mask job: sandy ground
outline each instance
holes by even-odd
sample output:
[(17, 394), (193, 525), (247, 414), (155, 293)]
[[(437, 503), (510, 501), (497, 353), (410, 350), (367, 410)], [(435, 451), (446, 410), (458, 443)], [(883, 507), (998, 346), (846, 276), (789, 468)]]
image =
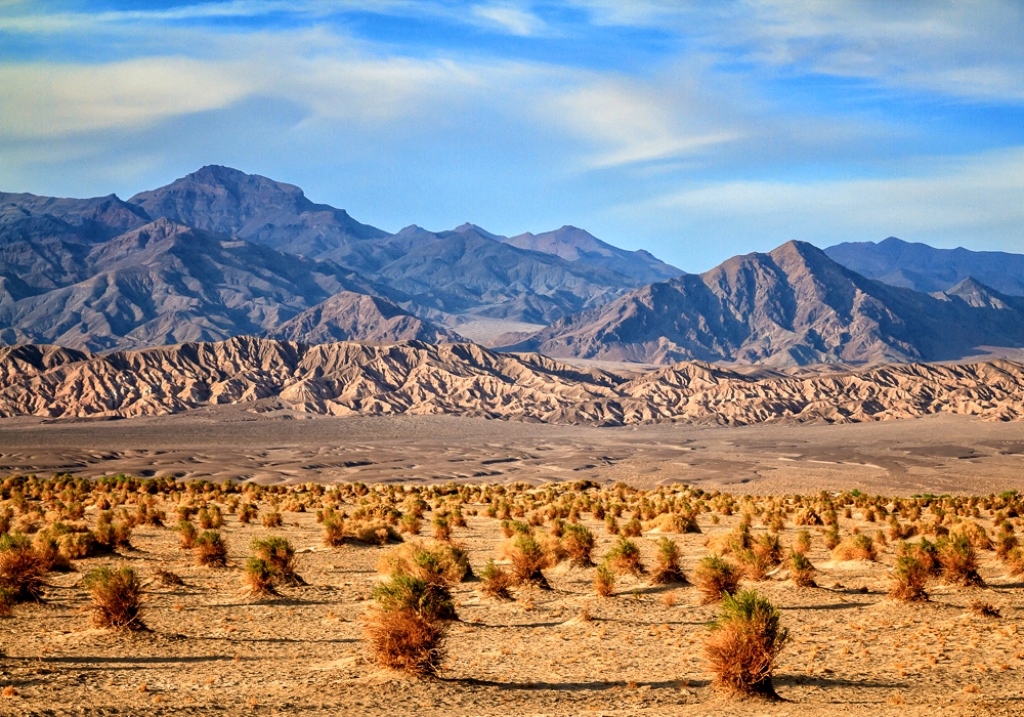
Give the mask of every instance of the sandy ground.
[[(151, 582), (144, 617), (152, 632), (126, 635), (90, 627), (80, 572), (52, 576), (44, 605), (23, 605), (1, 623), (5, 653), (0, 680), (19, 694), (0, 698), (2, 714), (75, 715), (160, 714), (267, 714), (552, 715), (714, 714), (821, 715), (989, 714), (1016, 715), (1024, 708), (1024, 640), (1021, 583), (1009, 577), (991, 553), (985, 553), (981, 571), (988, 589), (935, 587), (929, 604), (904, 605), (886, 598), (891, 550), (876, 562), (833, 562), (816, 535), (809, 557), (818, 568), (818, 588), (796, 588), (781, 574), (753, 585), (780, 606), (793, 638), (779, 662), (775, 684), (785, 703), (729, 702), (712, 691), (700, 646), (717, 608), (700, 605), (695, 587), (650, 587), (643, 578), (621, 578), (612, 598), (597, 598), (592, 589), (593, 570), (557, 567), (547, 571), (554, 590), (527, 589), (509, 604), (482, 597), (477, 582), (463, 583), (455, 590), (460, 620), (452, 630), (441, 679), (421, 681), (380, 670), (369, 660), (361, 628), (383, 547), (325, 548), (312, 514), (287, 513), (283, 529), (243, 526), (229, 515), (224, 533), (231, 549), (231, 566), (223, 569), (196, 567), (169, 529), (139, 528), (122, 559), (148, 578), (159, 568), (178, 572), (186, 586), (170, 588)], [(252, 538), (271, 534), (286, 536), (300, 551), (298, 567), (309, 586), (283, 589), (282, 598), (254, 600), (242, 592), (241, 569)], [(468, 528), (455, 531), (478, 571), (501, 542), (497, 520), (470, 516)], [(704, 533), (673, 536), (682, 549), (687, 573), (706, 552), (706, 539), (734, 527), (736, 515), (713, 525), (702, 517)], [(981, 599), (1001, 609), (1002, 618), (979, 617), (966, 609), (972, 599)], [(600, 538), (596, 556), (604, 552), (613, 540), (599, 523), (586, 521)], [(651, 564), (656, 535), (637, 539)], [(869, 526), (855, 517), (841, 520), (843, 530)], [(80, 560), (79, 570), (118, 558)], [(792, 541), (795, 528), (786, 528), (784, 542)]]
[[(240, 525), (234, 515), (225, 516), (231, 563), (227, 569), (199, 568), (168, 528), (138, 527), (125, 555), (77, 561), (78, 572), (49, 575), (45, 604), (16, 606), (13, 618), (0, 619), (0, 683), (18, 694), (0, 697), (0, 715), (340, 714), (364, 715), (835, 715), (1024, 715), (1024, 585), (987, 551), (981, 554), (986, 589), (934, 586), (927, 604), (907, 605), (886, 598), (894, 552), (891, 547), (875, 562), (833, 562), (816, 530), (810, 558), (818, 569), (818, 588), (797, 588), (781, 573), (752, 585), (779, 605), (793, 636), (779, 663), (775, 687), (786, 701), (776, 704), (726, 701), (713, 691), (700, 647), (717, 608), (702, 605), (693, 586), (652, 587), (642, 578), (621, 578), (613, 598), (595, 597), (592, 569), (557, 567), (547, 571), (553, 591), (525, 590), (510, 604), (483, 597), (474, 581), (456, 587), (458, 613), (440, 679), (420, 681), (378, 669), (368, 657), (361, 626), (384, 547), (324, 547), (313, 514), (286, 512), (282, 529)], [(1020, 426), (947, 418), (846, 426), (767, 426), (733, 429), (656, 426), (631, 429), (595, 429), (437, 418), (275, 420), (222, 412), (129, 421), (44, 424), (35, 419), (0, 422), (0, 475), (14, 472), (242, 477), (264, 482), (337, 481), (493, 482), (591, 479), (628, 482), (643, 487), (682, 482), (738, 493), (764, 494), (858, 488), (871, 494), (988, 493), (1024, 488), (1024, 438)], [(91, 627), (81, 577), (88, 567), (124, 561), (148, 580), (144, 618), (152, 632), (124, 635)], [(281, 598), (255, 601), (242, 591), (242, 568), (253, 537), (284, 535), (300, 552), (297, 567), (309, 586), (283, 589)], [(454, 537), (466, 545), (477, 572), (502, 541), (497, 520), (475, 515)], [(733, 529), (738, 516), (723, 517), (718, 525), (701, 515), (702, 534), (676, 535), (688, 574), (708, 551), (707, 538)], [(184, 587), (166, 587), (153, 580), (156, 569), (173, 570), (185, 580)], [(966, 609), (975, 598), (995, 605), (1002, 618), (979, 617)], [(602, 555), (613, 542), (602, 525), (586, 516)], [(840, 520), (843, 530), (878, 528), (855, 517)], [(657, 535), (637, 539), (651, 564)], [(782, 543), (791, 545), (797, 528), (787, 523)]]
[(1024, 490), (1024, 428), (1018, 423), (992, 423), (959, 416), (933, 416), (919, 419), (843, 425), (764, 425), (736, 428), (711, 428), (665, 425), (612, 428), (557, 426), (453, 417), (299, 418), (286, 414), (263, 416), (225, 407), (174, 416), (113, 421), (43, 422), (37, 418), (0, 420), (0, 474), (68, 472), (90, 476), (121, 473), (140, 476), (251, 480), (263, 483), (321, 481), (384, 481), (437, 483), (451, 480), (485, 482), (578, 480), (624, 481), (642, 488), (679, 482), (738, 493), (807, 493), (858, 488), (871, 493), (909, 495), (928, 492), (985, 494), (1010, 489)]

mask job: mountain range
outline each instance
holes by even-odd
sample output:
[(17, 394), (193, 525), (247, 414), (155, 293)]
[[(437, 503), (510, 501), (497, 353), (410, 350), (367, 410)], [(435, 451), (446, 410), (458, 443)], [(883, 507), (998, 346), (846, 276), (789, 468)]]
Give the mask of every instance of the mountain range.
[(386, 343), (398, 341), (457, 342), (478, 323), (543, 329), (473, 338), (505, 351), (539, 351), (555, 357), (658, 363), (686, 360), (779, 366), (825, 363), (859, 364), (953, 360), (971, 356), (1009, 354), (1024, 347), (1024, 255), (935, 249), (890, 238), (880, 243), (840, 244), (825, 251), (794, 241), (772, 251), (733, 258), (702, 274), (686, 274), (643, 251), (620, 250), (575, 227), (505, 238), (470, 223), (436, 233), (414, 225), (392, 234), (355, 220), (344, 210), (310, 201), (298, 187), (225, 167), (208, 166), (162, 187), (122, 200), (114, 195), (90, 199), (64, 199), (0, 193), (0, 343), (51, 344), (91, 351), (107, 351), (253, 335), (310, 344), (352, 340)]

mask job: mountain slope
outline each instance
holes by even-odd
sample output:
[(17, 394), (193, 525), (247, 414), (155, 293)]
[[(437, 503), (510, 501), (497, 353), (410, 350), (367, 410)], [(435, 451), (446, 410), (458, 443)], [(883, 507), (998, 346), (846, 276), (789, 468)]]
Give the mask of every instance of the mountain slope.
[(825, 249), (825, 253), (835, 261), (865, 276), (892, 285), (929, 293), (948, 290), (969, 277), (1004, 294), (1024, 297), (1024, 255), (1001, 252), (978, 252), (965, 249), (937, 249), (921, 243), (910, 243), (891, 237), (879, 243), (867, 242), (843, 243)]
[(704, 364), (686, 363), (652, 371), (630, 380), (595, 370), (581, 371), (538, 355), (497, 354), (470, 344), (433, 345), (416, 342), (381, 345), (342, 343), (316, 345), (237, 337), (219, 343), (194, 343), (96, 356), (41, 345), (0, 349), (0, 417), (31, 415), (54, 418), (158, 415), (229, 403), (242, 404), (257, 412), (279, 409), (342, 416), (440, 414), (568, 424), (625, 425), (665, 421), (737, 425), (786, 420), (836, 423), (907, 418), (938, 413), (969, 415), (989, 420), (1024, 420), (1024, 364), (1000, 361), (952, 366), (900, 365), (857, 371), (749, 376)]
[(509, 348), (538, 350), (550, 356), (665, 363), (690, 359), (773, 365), (804, 365), (818, 363), (876, 363), (925, 360), (948, 360), (980, 353), (983, 346), (1024, 347), (1024, 305), (990, 291), (988, 296), (1003, 303), (998, 309), (991, 302), (983, 306), (955, 292), (932, 296), (873, 282), (841, 266), (810, 244), (790, 241), (768, 254), (751, 254), (733, 258), (700, 276), (689, 275), (637, 289), (606, 305), (559, 320), (526, 341)]
[(375, 342), (422, 341), (432, 343), (449, 343), (464, 340), (454, 332), (437, 326), (410, 314), (393, 302), (378, 297), (347, 291), (341, 291), (323, 302), (304, 311), (267, 332), (269, 337), (311, 343), (328, 343), (342, 341), (366, 341)]
[(629, 278), (639, 284), (651, 283), (678, 276), (683, 272), (659, 260), (646, 251), (627, 251), (603, 242), (584, 230), (570, 226), (564, 226), (559, 229), (539, 234), (526, 233), (508, 238), (498, 238), (504, 243), (526, 250), (551, 254), (578, 265), (613, 271)]
[(57, 343), (63, 346), (95, 350), (225, 338), (242, 333), (262, 333), (344, 289), (369, 291), (368, 285), (334, 265), (310, 261), (262, 246), (199, 231), (163, 218), (110, 240), (93, 246), (79, 260), (86, 279), (20, 300), (0, 299), (0, 330), (0, 339), (6, 343), (33, 342)]
[(225, 167), (210, 165), (158, 189), (142, 192), (127, 200), (153, 218), (162, 217), (203, 230), (229, 235), (269, 246), (279, 251), (313, 257), (323, 257), (352, 242), (387, 236), (386, 232), (357, 222), (343, 210), (311, 202), (298, 187)]

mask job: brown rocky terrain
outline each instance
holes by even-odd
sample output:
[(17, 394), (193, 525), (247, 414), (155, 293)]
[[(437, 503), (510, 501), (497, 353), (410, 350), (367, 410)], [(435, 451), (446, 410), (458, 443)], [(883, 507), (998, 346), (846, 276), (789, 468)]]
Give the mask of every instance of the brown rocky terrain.
[(315, 345), (238, 336), (223, 342), (186, 344), (97, 355), (51, 347), (25, 346), (0, 349), (0, 416), (99, 417), (159, 415), (224, 404), (241, 404), (262, 412), (280, 409), (337, 416), (450, 415), (588, 425), (631, 425), (656, 422), (678, 422), (741, 425), (784, 420), (837, 423), (896, 419), (943, 413), (973, 416), (995, 421), (1016, 421), (1024, 417), (1024, 365), (1007, 360), (958, 365), (903, 364), (855, 370), (741, 372), (699, 363), (683, 363), (631, 377), (594, 368), (581, 369), (534, 354), (498, 354), (473, 344), (436, 345), (417, 342), (375, 345), (344, 342)]
[(831, 363), (873, 363), (952, 360), (984, 353), (982, 347), (1024, 347), (1024, 299), (1004, 296), (970, 279), (940, 294), (931, 295), (872, 281), (836, 263), (820, 250), (804, 242), (789, 242), (766, 254), (756, 253), (735, 257), (701, 275), (687, 275), (642, 287), (606, 304), (561, 319), (531, 337), (504, 347), (513, 350), (537, 350), (549, 356), (660, 363), (691, 359), (779, 366)]

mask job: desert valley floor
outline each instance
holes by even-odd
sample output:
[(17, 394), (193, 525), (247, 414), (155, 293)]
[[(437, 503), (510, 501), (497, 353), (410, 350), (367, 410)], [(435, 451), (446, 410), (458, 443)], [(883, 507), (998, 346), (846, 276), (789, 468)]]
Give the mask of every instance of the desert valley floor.
[[(167, 513), (167, 527), (139, 525), (120, 554), (76, 560), (74, 571), (46, 575), (44, 602), (20, 604), (0, 624), (0, 715), (318, 714), (500, 715), (833, 715), (1015, 715), (1024, 713), (1024, 582), (989, 550), (978, 551), (985, 588), (930, 584), (928, 602), (908, 604), (887, 597), (898, 541), (880, 545), (877, 561), (839, 560), (824, 546), (821, 527), (812, 527), (810, 557), (818, 587), (796, 587), (783, 567), (752, 586), (778, 605), (792, 637), (780, 659), (774, 682), (782, 703), (736, 702), (713, 691), (700, 646), (718, 607), (702, 604), (693, 585), (652, 586), (645, 577), (619, 577), (612, 597), (596, 596), (593, 569), (560, 564), (545, 571), (553, 589), (521, 588), (508, 603), (485, 597), (474, 579), (454, 586), (457, 614), (440, 677), (421, 681), (377, 668), (367, 653), (363, 621), (387, 546), (325, 546), (314, 511), (290, 511), (286, 493), (260, 499), (261, 513), (279, 505), (283, 526), (244, 525), (222, 500), (228, 567), (201, 567), (179, 545), (173, 501), (155, 504)], [(83, 422), (10, 419), (0, 422), (0, 475), (59, 473), (248, 480), (265, 485), (359, 481), (367, 484), (530, 483), (589, 481), (652, 490), (681, 483), (737, 496), (736, 512), (698, 514), (699, 533), (667, 534), (678, 544), (687, 576), (721, 537), (734, 531), (744, 511), (786, 495), (846, 491), (907, 498), (922, 494), (987, 495), (1024, 489), (1024, 432), (1020, 425), (946, 416), (850, 425), (766, 425), (737, 428), (655, 426), (592, 428), (444, 417), (310, 418), (289, 414), (259, 415), (224, 407), (168, 417)], [(147, 583), (143, 617), (150, 631), (124, 634), (91, 625), (81, 575), (92, 566), (125, 564), (132, 565)], [(254, 537), (284, 536), (297, 551), (297, 569), (308, 585), (282, 588), (279, 598), (254, 598), (245, 592), (241, 575)], [(489, 558), (501, 559), (502, 523), (467, 501), (467, 526), (453, 531), (477, 574)], [(856, 508), (838, 518), (842, 534), (884, 531), (886, 523)], [(603, 522), (584, 512), (581, 520), (596, 536), (595, 559), (616, 542)], [(660, 530), (647, 524), (637, 540), (646, 563), (653, 564)], [(788, 549), (801, 529), (789, 516), (778, 535)], [(975, 521), (995, 536), (995, 511), (980, 510)], [(999, 617), (980, 615), (968, 608), (979, 601), (997, 609)], [(163, 585), (158, 570), (176, 573), (184, 585)], [(431, 510), (424, 517), (423, 539), (429, 542)], [(761, 535), (768, 529), (755, 517), (751, 531)]]

